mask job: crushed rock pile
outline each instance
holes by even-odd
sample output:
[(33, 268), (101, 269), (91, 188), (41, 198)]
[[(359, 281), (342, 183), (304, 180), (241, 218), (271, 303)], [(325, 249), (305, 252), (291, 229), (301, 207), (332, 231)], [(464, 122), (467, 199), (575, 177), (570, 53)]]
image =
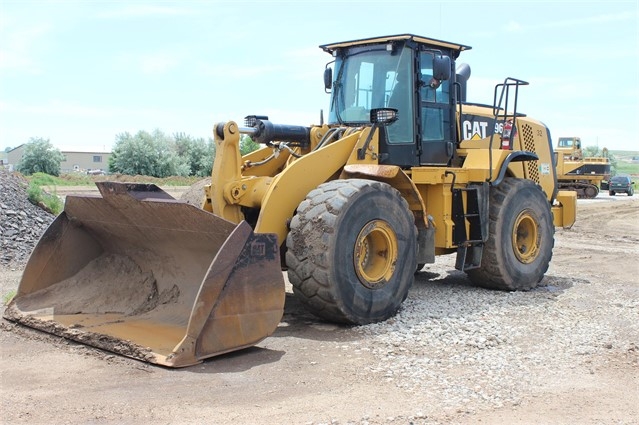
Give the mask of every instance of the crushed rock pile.
[(55, 217), (41, 208), (31, 203), (28, 199), (27, 191), (28, 183), (21, 175), (0, 170), (0, 266), (17, 267), (24, 266), (40, 237)]

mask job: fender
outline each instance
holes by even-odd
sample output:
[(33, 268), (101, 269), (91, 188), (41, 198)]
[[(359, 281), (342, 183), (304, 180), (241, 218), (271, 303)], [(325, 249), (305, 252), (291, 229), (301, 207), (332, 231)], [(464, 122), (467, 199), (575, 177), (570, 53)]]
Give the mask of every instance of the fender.
[[(379, 181), (386, 182), (398, 190), (408, 203), (410, 208), (414, 213), (419, 212), (423, 218), (426, 209), (424, 201), (414, 182), (399, 166), (389, 165), (367, 164), (349, 164), (344, 167), (341, 178), (366, 178)], [(420, 228), (423, 224), (427, 229), (429, 226), (428, 220), (422, 220), (424, 223), (416, 223)]]
[(538, 155), (532, 152), (524, 151), (514, 151), (507, 156), (501, 164), (499, 173), (497, 178), (490, 184), (494, 186), (498, 186), (503, 180), (506, 176), (507, 169), (510, 163), (514, 162), (518, 162), (539, 160)]
[(386, 182), (399, 191), (402, 196), (408, 203), (411, 211), (415, 217), (415, 222), (418, 232), (417, 247), (418, 245), (417, 260), (418, 264), (427, 264), (435, 262), (435, 226), (432, 218), (426, 212), (426, 207), (420, 192), (413, 181), (399, 166), (371, 164), (349, 164), (344, 167), (341, 178), (348, 178), (355, 177), (366, 178), (379, 181)]

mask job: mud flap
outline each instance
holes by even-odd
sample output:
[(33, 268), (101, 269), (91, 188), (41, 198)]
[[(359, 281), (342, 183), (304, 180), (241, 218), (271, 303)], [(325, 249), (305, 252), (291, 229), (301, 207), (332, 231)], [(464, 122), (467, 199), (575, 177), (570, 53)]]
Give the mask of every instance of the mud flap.
[(171, 367), (189, 366), (209, 357), (255, 345), (275, 331), (283, 313), (285, 293), (284, 280), (281, 270), (277, 237), (272, 234), (256, 234), (245, 221), (237, 225), (191, 205), (176, 200), (154, 185), (103, 182), (97, 183), (102, 196), (67, 197), (64, 210), (44, 233), (26, 265), (16, 296), (5, 311), (5, 318), (86, 344), (149, 362)]

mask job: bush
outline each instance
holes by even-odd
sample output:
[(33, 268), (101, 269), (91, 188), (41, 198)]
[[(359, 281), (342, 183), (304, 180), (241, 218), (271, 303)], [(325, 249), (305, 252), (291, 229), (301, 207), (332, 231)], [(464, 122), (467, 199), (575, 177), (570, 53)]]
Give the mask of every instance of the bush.
[(17, 167), (18, 171), (25, 175), (29, 175), (40, 172), (55, 176), (60, 175), (60, 163), (64, 160), (64, 156), (58, 149), (54, 148), (48, 139), (36, 138), (31, 138), (29, 142), (25, 145), (24, 153)]
[(109, 172), (131, 175), (143, 175), (161, 178), (172, 176), (189, 176), (190, 169), (186, 159), (178, 155), (175, 141), (165, 135), (160, 130), (156, 130), (152, 133), (141, 131), (134, 135), (127, 133), (119, 134), (116, 138), (116, 143), (110, 158)]
[(57, 215), (61, 212), (63, 208), (63, 204), (61, 199), (55, 194), (51, 194), (44, 192), (36, 183), (30, 182), (27, 190), (27, 194), (28, 198), (31, 203), (44, 209), (52, 214)]
[(240, 141), (240, 151), (241, 155), (245, 155), (254, 151), (260, 148), (260, 144), (254, 141), (253, 141), (251, 137), (247, 135), (242, 135)]
[(33, 174), (28, 178), (29, 182), (34, 184), (38, 186), (54, 186), (58, 184), (59, 179), (46, 173), (38, 172)]
[(93, 186), (93, 179), (89, 176), (85, 174), (75, 173), (67, 174), (63, 174), (58, 177), (53, 176), (39, 172), (27, 177), (27, 180), (39, 186), (79, 186), (84, 185)]
[(173, 136), (179, 156), (185, 160), (189, 168), (189, 175), (194, 176), (202, 177), (211, 175), (212, 167), (215, 154), (215, 144), (212, 139), (194, 138), (188, 135), (182, 133), (178, 133)]

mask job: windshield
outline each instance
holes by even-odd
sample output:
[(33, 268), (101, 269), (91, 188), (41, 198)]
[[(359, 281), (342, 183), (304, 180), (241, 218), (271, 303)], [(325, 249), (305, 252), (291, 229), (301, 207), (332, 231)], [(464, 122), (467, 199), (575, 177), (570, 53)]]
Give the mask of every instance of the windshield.
[(401, 48), (394, 52), (387, 51), (386, 46), (364, 47), (352, 48), (343, 55), (338, 56), (335, 63), (335, 81), (333, 87), (329, 117), (329, 124), (360, 124), (369, 123), (370, 113), (371, 108), (394, 107), (408, 117), (412, 100), (412, 91), (410, 90), (412, 79), (410, 64), (411, 50), (407, 48)]
[(559, 138), (558, 147), (572, 147), (573, 145), (573, 138)]
[(627, 183), (628, 179), (627, 177), (621, 176), (614, 176), (616, 177), (612, 177), (611, 182), (616, 183)]

